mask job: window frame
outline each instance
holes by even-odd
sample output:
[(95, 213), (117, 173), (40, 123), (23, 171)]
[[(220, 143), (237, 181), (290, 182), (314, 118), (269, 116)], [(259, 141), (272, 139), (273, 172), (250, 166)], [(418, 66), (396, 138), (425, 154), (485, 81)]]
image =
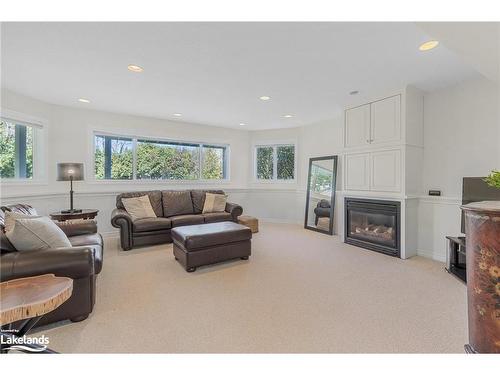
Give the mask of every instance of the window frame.
[[(87, 179), (92, 183), (114, 183), (121, 184), (123, 183), (150, 184), (222, 184), (230, 182), (230, 144), (212, 142), (192, 141), (154, 136), (146, 135), (139, 135), (130, 133), (97, 129), (93, 128), (89, 130), (91, 135), (90, 150), (90, 159), (88, 164), (92, 167), (87, 169)], [(200, 165), (198, 175), (199, 179), (163, 179), (137, 178), (137, 145), (138, 141), (142, 141), (177, 144), (186, 144), (198, 146), (199, 152), (198, 158)], [(120, 138), (132, 139), (132, 179), (97, 179), (95, 175), (95, 136), (106, 136)], [(210, 146), (225, 149), (224, 154), (224, 178), (220, 179), (202, 179), (202, 161), (203, 157), (202, 152), (203, 146)]]
[[(274, 141), (253, 143), (253, 178), (255, 183), (269, 184), (270, 183), (291, 184), (296, 183), (297, 179), (297, 141), (280, 141), (278, 142)], [(277, 166), (278, 162), (277, 153), (277, 148), (281, 146), (294, 146), (294, 179), (280, 179), (276, 176), (278, 176)], [(259, 179), (257, 172), (257, 152), (258, 148), (267, 148), (272, 146), (273, 150), (273, 175), (272, 179)]]
[(0, 119), (19, 125), (28, 126), (33, 129), (33, 153), (33, 165), (32, 178), (21, 178), (23, 177), (6, 178), (2, 177), (1, 180), (2, 185), (9, 186), (30, 184), (31, 185), (48, 185), (47, 174), (48, 176), (47, 170), (48, 152), (47, 148), (48, 134), (48, 121), (44, 119), (8, 109), (4, 108), (0, 108)]

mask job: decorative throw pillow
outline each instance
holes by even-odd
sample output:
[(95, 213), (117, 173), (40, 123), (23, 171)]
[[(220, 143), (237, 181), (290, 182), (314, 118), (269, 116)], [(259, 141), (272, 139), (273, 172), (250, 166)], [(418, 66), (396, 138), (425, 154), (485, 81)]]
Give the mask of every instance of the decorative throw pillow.
[(143, 196), (130, 198), (123, 198), (122, 202), (126, 210), (131, 216), (133, 220), (140, 218), (155, 218), (157, 217), (153, 209), (148, 195)]
[(12, 231), (15, 225), (16, 218), (17, 219), (27, 219), (38, 218), (42, 216), (26, 214), (17, 212), (6, 211), (8, 212), (5, 212), (4, 224), (4, 228), (5, 232)]
[(15, 223), (13, 227), (10, 231), (6, 231), (6, 236), (15, 248), (19, 251), (24, 251), (41, 250), (51, 248), (55, 248), (72, 247), (72, 246), (69, 240), (62, 230), (48, 217), (28, 217), (15, 219)]
[(224, 212), (226, 206), (227, 196), (223, 194), (218, 194), (206, 193), (206, 196), (204, 205), (203, 209), (203, 213)]

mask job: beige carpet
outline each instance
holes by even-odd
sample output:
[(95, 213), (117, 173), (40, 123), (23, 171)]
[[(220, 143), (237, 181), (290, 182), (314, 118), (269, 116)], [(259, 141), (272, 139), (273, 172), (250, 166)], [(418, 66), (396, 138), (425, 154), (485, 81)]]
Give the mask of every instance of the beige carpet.
[(444, 271), (443, 264), (419, 257), (405, 261), (343, 244), (337, 238), (305, 230), (298, 225), (261, 223), (261, 232), (253, 237), (253, 254), (249, 261), (235, 261), (199, 269), (194, 273), (186, 273), (174, 259), (171, 245), (163, 245), (124, 252), (119, 250), (116, 238), (106, 241), (106, 253), (103, 271), (99, 276), (97, 301), (93, 314), (84, 322), (58, 325), (39, 332), (49, 336), (52, 348), (65, 353), (82, 352), (274, 352), (455, 352), (462, 353), (466, 340), (466, 287)]

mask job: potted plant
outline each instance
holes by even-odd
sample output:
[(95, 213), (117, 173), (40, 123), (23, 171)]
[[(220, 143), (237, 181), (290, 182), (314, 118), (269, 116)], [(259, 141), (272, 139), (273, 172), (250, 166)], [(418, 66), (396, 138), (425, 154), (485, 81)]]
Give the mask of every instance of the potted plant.
[(500, 189), (500, 171), (496, 170), (494, 170), (489, 174), (490, 175), (483, 180), (490, 186)]

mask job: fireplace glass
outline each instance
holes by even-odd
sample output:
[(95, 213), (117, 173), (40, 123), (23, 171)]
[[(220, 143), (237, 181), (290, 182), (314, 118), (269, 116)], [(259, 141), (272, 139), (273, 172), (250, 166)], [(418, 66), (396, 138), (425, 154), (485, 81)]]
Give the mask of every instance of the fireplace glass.
[(392, 255), (399, 256), (399, 202), (372, 200), (363, 200), (346, 198), (346, 243), (352, 244)]

